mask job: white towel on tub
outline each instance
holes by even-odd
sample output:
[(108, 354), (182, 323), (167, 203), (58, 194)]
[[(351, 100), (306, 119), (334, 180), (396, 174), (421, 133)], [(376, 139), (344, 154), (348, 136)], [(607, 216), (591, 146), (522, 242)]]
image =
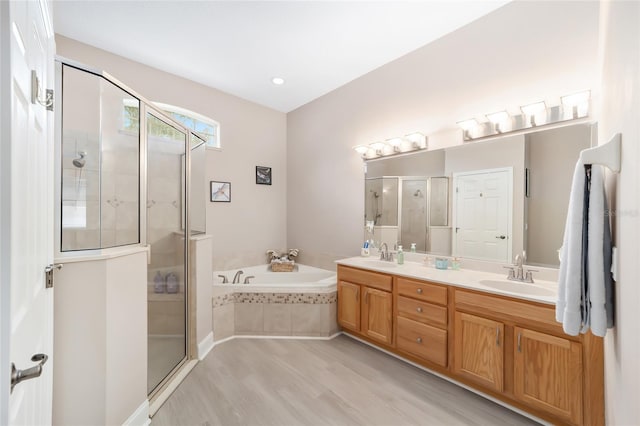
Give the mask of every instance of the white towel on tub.
[(562, 323), (565, 334), (576, 335), (582, 330), (582, 310), (581, 306), (582, 298), (582, 241), (585, 174), (584, 164), (579, 159), (574, 170), (573, 180), (570, 193), (569, 204), (562, 247), (558, 287), (558, 297), (556, 305), (556, 320)]

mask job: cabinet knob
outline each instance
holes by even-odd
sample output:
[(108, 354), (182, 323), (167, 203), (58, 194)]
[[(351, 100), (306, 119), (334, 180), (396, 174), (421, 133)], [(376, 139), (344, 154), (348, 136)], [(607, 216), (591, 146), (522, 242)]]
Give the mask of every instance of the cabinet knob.
[(419, 337), (416, 339), (416, 343), (422, 344), (420, 343), (422, 343), (422, 339), (423, 338)]
[(422, 307), (417, 307), (416, 310), (418, 313), (422, 313), (423, 311)]
[(418, 294), (422, 294), (423, 293), (423, 289), (421, 288), (417, 288), (417, 290), (416, 290)]

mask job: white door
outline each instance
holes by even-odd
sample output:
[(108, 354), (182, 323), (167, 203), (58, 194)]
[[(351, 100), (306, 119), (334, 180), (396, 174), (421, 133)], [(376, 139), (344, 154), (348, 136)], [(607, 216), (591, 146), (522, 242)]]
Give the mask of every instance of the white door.
[(454, 174), (454, 182), (456, 206), (454, 210), (455, 214), (454, 255), (462, 257), (505, 262), (509, 262), (511, 255), (511, 219), (512, 213), (511, 190), (512, 171), (508, 169), (501, 169), (457, 174)]
[(33, 1), (0, 2), (0, 36), (2, 65), (0, 110), (2, 139), (0, 162), (0, 285), (0, 322), (1, 328), (0, 355), (2, 359), (0, 378), (0, 424), (15, 424), (38, 425), (51, 423), (52, 401), (52, 359), (45, 363), (40, 377), (20, 383), (10, 391), (10, 366), (13, 361), (17, 369), (24, 370), (38, 365), (31, 359), (34, 354), (52, 355), (53, 331), (53, 294), (51, 289), (46, 289), (44, 268), (53, 260), (53, 202), (52, 198), (53, 166), (53, 113), (37, 102), (32, 103), (32, 70), (40, 82), (39, 99), (46, 103), (46, 88), (53, 88), (53, 62), (54, 42), (49, 10), (50, 5), (45, 0)]

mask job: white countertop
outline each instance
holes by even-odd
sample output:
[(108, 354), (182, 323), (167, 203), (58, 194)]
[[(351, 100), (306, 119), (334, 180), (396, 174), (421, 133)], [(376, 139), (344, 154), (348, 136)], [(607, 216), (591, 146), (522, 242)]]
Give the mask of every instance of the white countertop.
[(538, 280), (534, 276), (534, 284), (506, 280), (506, 272), (502, 274), (468, 269), (452, 270), (440, 270), (420, 262), (405, 261), (404, 265), (399, 265), (395, 262), (379, 261), (376, 256), (370, 257), (355, 257), (338, 260), (336, 264), (359, 268), (411, 278), (439, 283), (532, 301), (546, 304), (555, 305), (557, 296), (557, 282)]

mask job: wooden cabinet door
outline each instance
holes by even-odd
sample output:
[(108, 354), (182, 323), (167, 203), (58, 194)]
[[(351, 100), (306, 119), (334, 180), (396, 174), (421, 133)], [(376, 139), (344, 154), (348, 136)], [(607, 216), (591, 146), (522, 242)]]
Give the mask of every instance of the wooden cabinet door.
[(504, 324), (496, 321), (456, 311), (454, 334), (455, 343), (454, 362), (454, 370), (455, 374), (480, 384), (487, 388), (501, 392), (503, 391), (504, 369)]
[(523, 328), (515, 327), (514, 332), (515, 339), (514, 372), (514, 393), (516, 398), (531, 406), (561, 417), (574, 424), (582, 424), (582, 379), (583, 375), (582, 360), (582, 348), (580, 343)]
[(338, 286), (338, 321), (341, 326), (352, 331), (360, 332), (361, 311), (360, 290), (360, 285), (343, 281), (339, 281)]
[(363, 309), (362, 314), (363, 318), (362, 325), (362, 332), (367, 336), (374, 340), (390, 345), (392, 342), (392, 293), (367, 287), (363, 287)]

